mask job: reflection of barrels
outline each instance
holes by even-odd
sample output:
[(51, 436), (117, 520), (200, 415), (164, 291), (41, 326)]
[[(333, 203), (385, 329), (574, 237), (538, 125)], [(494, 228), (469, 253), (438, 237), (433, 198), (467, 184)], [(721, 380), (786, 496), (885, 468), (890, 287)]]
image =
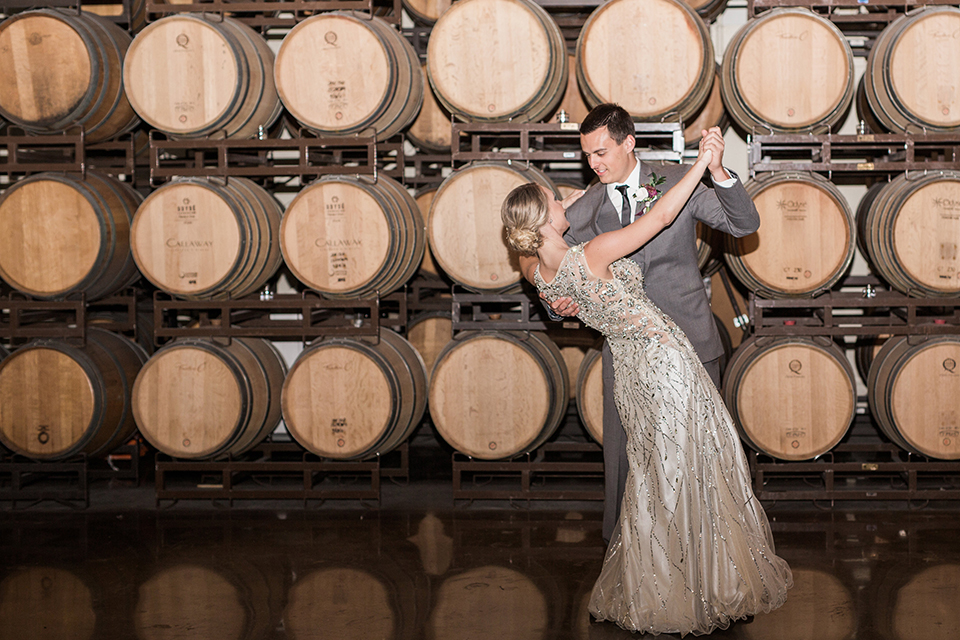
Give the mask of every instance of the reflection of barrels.
[[(576, 49), (578, 82), (587, 104), (592, 107), (605, 102), (617, 102), (636, 119), (657, 121), (678, 114), (684, 122), (690, 121), (708, 98), (715, 76), (714, 52), (708, 29), (701, 18), (683, 0), (613, 0), (601, 5), (590, 14), (579, 35)], [(612, 46), (613, 43), (629, 43), (629, 46)]]
[(728, 364), (723, 381), (724, 400), (740, 430), (741, 436), (753, 449), (783, 460), (804, 460), (818, 456), (834, 447), (848, 431), (855, 414), (856, 386), (853, 371), (842, 350), (831, 341), (799, 337), (773, 339), (753, 338), (742, 343)]
[[(532, 640), (549, 637), (550, 613), (546, 596), (536, 582), (514, 569), (495, 565), (489, 565), (468, 570), (445, 579), (436, 592), (434, 605), (427, 623), (430, 637), (440, 640), (470, 638), (498, 638), (502, 640)], [(465, 630), (470, 630), (469, 636), (465, 636)]]
[(960, 340), (959, 336), (942, 336), (919, 340), (904, 336), (889, 339), (876, 355), (870, 369), (867, 381), (868, 400), (871, 412), (883, 433), (900, 446), (909, 451), (940, 459), (960, 459)]
[(342, 176), (324, 177), (301, 190), (287, 208), (280, 227), (281, 248), (286, 264), (300, 281), (330, 297), (360, 297), (377, 293), (385, 295), (400, 287), (415, 274), (423, 258), (426, 241), (424, 224), (415, 200), (398, 182), (381, 174), (376, 183), (371, 184), (354, 177)]
[(816, 133), (828, 130), (841, 123), (852, 102), (854, 91), (854, 67), (852, 49), (843, 34), (830, 20), (804, 8), (773, 9), (757, 19), (747, 21), (735, 35), (725, 51), (721, 73), (723, 100), (733, 120), (748, 133), (756, 129), (784, 133), (810, 131)]
[(567, 84), (567, 55), (563, 35), (552, 16), (532, 0), (459, 0), (443, 13), (431, 31), (427, 51), (428, 76), (438, 102), (451, 113), (466, 121), (506, 122), (538, 122), (553, 111), (560, 102)]
[(266, 340), (251, 338), (234, 338), (228, 342), (210, 339), (189, 338), (175, 340), (157, 351), (144, 367), (134, 386), (133, 409), (141, 434), (157, 449), (173, 457), (191, 459), (224, 457), (239, 454), (259, 444), (278, 424), (280, 417), (280, 395), (286, 368), (277, 350)]
[(180, 179), (172, 181), (150, 194), (139, 207), (131, 229), (133, 255), (142, 274), (160, 289), (185, 298), (241, 297), (259, 290), (282, 263), (278, 238), (282, 209), (278, 202), (264, 189), (248, 179), (232, 178), (223, 184), (201, 179)]
[(566, 367), (559, 349), (544, 333), (536, 332), (526, 333), (485, 331), (460, 333), (439, 355), (430, 382), (430, 415), (439, 434), (453, 448), (472, 457), (483, 459), (507, 458), (536, 448), (548, 440), (559, 426), (568, 405), (568, 385)]
[(127, 338), (104, 330), (87, 327), (85, 346), (80, 347), (54, 340), (38, 340), (21, 347), (0, 363), (0, 442), (13, 451), (32, 458), (46, 460), (63, 459), (81, 453), (93, 456), (106, 454), (127, 441), (136, 429), (131, 413), (131, 388), (147, 356), (141, 347)]
[(85, 179), (64, 174), (42, 173), (21, 180), (7, 189), (0, 200), (0, 277), (17, 289), (37, 298), (59, 298), (82, 291), (88, 300), (110, 296), (133, 282), (140, 276), (130, 252), (130, 225), (142, 197), (127, 185), (107, 176), (88, 171)]
[(742, 238), (725, 237), (725, 261), (732, 273), (750, 290), (764, 297), (777, 298), (810, 296), (831, 287), (841, 279), (853, 260), (856, 245), (854, 217), (845, 199), (836, 186), (818, 174), (803, 172), (772, 173), (766, 178), (747, 181), (745, 187), (759, 211), (761, 222), (759, 231)]
[(273, 77), (274, 54), (260, 34), (237, 20), (227, 17), (209, 20), (197, 14), (182, 13), (161, 18), (141, 31), (130, 46), (124, 67), (124, 82), (131, 103), (141, 118), (155, 128), (177, 137), (198, 137), (221, 133), (228, 137), (248, 138), (269, 127), (280, 114), (281, 107)]
[(857, 635), (857, 622), (858, 614), (854, 597), (850, 589), (834, 574), (820, 569), (792, 566), (794, 584), (784, 605), (778, 609), (757, 617), (738, 629), (745, 639), (754, 640), (805, 640), (809, 638), (820, 640), (853, 640)]
[(873, 623), (880, 632), (880, 637), (891, 640), (951, 640), (960, 636), (960, 608), (956, 607), (956, 595), (960, 590), (960, 565), (953, 563), (938, 563), (925, 558), (908, 563), (895, 564), (880, 581)]
[(423, 92), (423, 104), (418, 114), (406, 133), (406, 137), (416, 146), (422, 150), (449, 154), (452, 146), (452, 135), (451, 116), (437, 101), (427, 79), (425, 66), (422, 70), (424, 87)]
[(927, 297), (956, 296), (960, 291), (960, 171), (942, 171), (932, 174), (915, 176), (901, 175), (880, 187), (873, 186), (863, 198), (857, 212), (857, 222), (860, 238), (859, 243), (874, 270), (893, 287), (904, 293)]
[(412, 318), (409, 322), (407, 328), (407, 338), (422, 357), (429, 377), (438, 356), (442, 350), (452, 340), (452, 319), (450, 311), (438, 310), (424, 312)]
[(94, 597), (88, 585), (71, 571), (50, 567), (25, 567), (0, 580), (0, 640), (89, 640), (94, 637), (97, 616), (94, 606)]
[(960, 56), (960, 43), (955, 35), (960, 29), (960, 9), (952, 5), (926, 8), (903, 15), (889, 24), (879, 35), (870, 50), (863, 78), (865, 97), (872, 113), (886, 129), (900, 133), (954, 132), (960, 129), (960, 97), (956, 90), (960, 80), (960, 71), (954, 63)]
[(284, 420), (288, 431), (301, 445), (319, 456), (337, 459), (357, 459), (387, 453), (404, 442), (420, 422), (426, 408), (427, 373), (422, 359), (410, 342), (389, 329), (381, 328), (378, 343), (350, 338), (330, 338), (316, 341), (300, 353), (284, 383), (282, 399)]
[(130, 130), (138, 124), (138, 120), (125, 95), (122, 80), (124, 56), (131, 41), (130, 35), (108, 20), (89, 14), (57, 9), (42, 9), (13, 15), (0, 24), (0, 116), (31, 131), (46, 133), (62, 131), (77, 125), (83, 125), (86, 142), (98, 142)]
[(423, 80), (419, 60), (413, 47), (391, 25), (379, 18), (345, 12), (323, 12), (300, 22), (284, 37), (276, 57), (275, 75), (280, 98), (291, 115), (307, 128), (326, 134), (352, 134), (375, 128), (377, 140), (386, 140), (413, 122), (423, 100)]
[(277, 623), (272, 618), (270, 585), (262, 571), (241, 559), (232, 559), (222, 562), (205, 560), (197, 562), (183, 562), (159, 570), (141, 584), (133, 622), (139, 640), (168, 640), (174, 638), (215, 638), (227, 640), (241, 640), (266, 637)]
[(361, 569), (342, 567), (335, 567), (315, 570), (298, 579), (289, 590), (288, 602), (283, 614), (283, 625), (288, 638), (317, 638), (317, 631), (322, 629), (322, 636), (342, 640), (366, 640), (374, 638), (394, 639), (399, 637), (398, 632), (400, 623), (395, 594), (391, 592), (386, 583), (373, 574)]
[(501, 292), (519, 287), (521, 276), (517, 256), (510, 251), (505, 242), (501, 211), (502, 202), (513, 188), (528, 182), (535, 182), (548, 187), (556, 193), (557, 189), (547, 176), (532, 166), (522, 170), (503, 162), (482, 161), (470, 163), (454, 173), (442, 183), (431, 205), (428, 230), (430, 246), (435, 260), (449, 277), (466, 288), (481, 292)]
[(591, 349), (586, 353), (579, 370), (576, 383), (577, 389), (576, 398), (578, 413), (587, 432), (597, 443), (603, 445), (603, 390), (601, 356), (601, 351), (597, 349)]

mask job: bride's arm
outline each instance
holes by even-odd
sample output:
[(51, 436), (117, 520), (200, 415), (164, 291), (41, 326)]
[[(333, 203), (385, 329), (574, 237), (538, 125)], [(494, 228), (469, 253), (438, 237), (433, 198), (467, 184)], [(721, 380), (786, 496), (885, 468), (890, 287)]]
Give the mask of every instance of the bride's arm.
[(677, 184), (663, 194), (653, 205), (649, 211), (624, 228), (602, 234), (589, 241), (584, 248), (584, 256), (591, 271), (600, 278), (610, 278), (609, 266), (615, 261), (636, 251), (659, 233), (664, 228), (673, 222), (697, 186), (712, 157), (712, 151), (703, 149), (702, 140), (699, 158)]

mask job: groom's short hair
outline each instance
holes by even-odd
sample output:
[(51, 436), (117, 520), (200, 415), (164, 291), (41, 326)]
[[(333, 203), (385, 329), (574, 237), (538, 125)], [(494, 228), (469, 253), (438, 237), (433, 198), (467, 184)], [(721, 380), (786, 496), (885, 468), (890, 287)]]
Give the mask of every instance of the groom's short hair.
[(610, 103), (605, 103), (597, 106), (590, 111), (581, 124), (579, 130), (581, 135), (589, 134), (605, 126), (607, 127), (610, 136), (618, 146), (623, 143), (627, 136), (634, 135), (635, 131), (634, 123), (628, 112), (618, 104)]

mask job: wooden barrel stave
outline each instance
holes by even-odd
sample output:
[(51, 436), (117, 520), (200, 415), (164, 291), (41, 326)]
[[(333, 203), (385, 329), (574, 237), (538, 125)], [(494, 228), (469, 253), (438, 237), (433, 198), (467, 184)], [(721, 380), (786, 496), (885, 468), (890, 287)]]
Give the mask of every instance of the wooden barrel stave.
[(845, 37), (833, 23), (805, 8), (776, 8), (757, 19), (748, 21), (735, 35), (726, 49), (721, 67), (721, 82), (724, 104), (735, 123), (746, 132), (771, 133), (824, 133), (841, 124), (852, 103), (854, 92), (854, 67), (852, 50)]
[(403, 442), (420, 422), (426, 407), (426, 370), (421, 357), (406, 339), (385, 328), (381, 328), (379, 341), (345, 338), (329, 338), (316, 341), (301, 353), (284, 382), (282, 397), (283, 417), (291, 436), (305, 448), (320, 456), (335, 459), (360, 459), (388, 452)]
[(960, 370), (956, 367), (960, 359), (960, 340), (955, 336), (940, 336), (921, 339), (910, 336), (899, 336), (888, 339), (876, 354), (870, 367), (866, 384), (871, 412), (882, 432), (900, 447), (908, 451), (933, 458), (951, 460), (960, 458)]
[(458, 451), (479, 459), (497, 459), (508, 458), (533, 449), (544, 443), (556, 430), (568, 404), (567, 377), (562, 355), (547, 337), (535, 331), (528, 335), (514, 332), (462, 332), (442, 350), (434, 367), (430, 383), (430, 413), (435, 427), (442, 438)]
[[(581, 30), (576, 47), (578, 84), (589, 108), (607, 102), (616, 102), (625, 108), (634, 119), (642, 121), (659, 121), (677, 116), (685, 122), (690, 122), (709, 96), (715, 75), (714, 51), (708, 30), (702, 19), (685, 3), (678, 0), (615, 0), (603, 4), (593, 11)], [(636, 46), (624, 47), (612, 43), (634, 42)], [(663, 57), (663, 50), (671, 50), (671, 56)], [(658, 64), (648, 64), (656, 58)]]
[(98, 328), (88, 327), (85, 346), (79, 347), (58, 340), (37, 340), (20, 348), (0, 362), (0, 440), (6, 447), (27, 457), (43, 460), (64, 459), (82, 453), (92, 456), (105, 455), (130, 438), (135, 428), (131, 413), (131, 391), (134, 380), (147, 357), (142, 348), (131, 340)]
[(279, 420), (279, 399), (286, 368), (275, 349), (256, 338), (234, 338), (227, 342), (213, 339), (183, 338), (169, 343), (157, 351), (144, 366), (134, 385), (132, 410), (143, 437), (159, 450), (175, 458), (194, 459), (210, 459), (239, 454), (255, 445), (276, 427)]
[(517, 256), (507, 248), (500, 213), (501, 203), (512, 189), (527, 182), (537, 182), (559, 195), (556, 186), (544, 173), (532, 167), (522, 170), (503, 162), (479, 161), (470, 163), (453, 174), (442, 183), (431, 204), (429, 218), (429, 243), (435, 261), (452, 280), (473, 291), (484, 292), (501, 292), (519, 289), (521, 277)]
[(363, 297), (376, 293), (383, 296), (397, 289), (413, 276), (423, 259), (426, 243), (423, 220), (412, 196), (393, 179), (381, 175), (374, 184), (347, 176), (327, 176), (302, 189), (286, 209), (279, 231), (282, 255), (293, 275), (307, 286), (333, 298)]
[(816, 457), (832, 449), (847, 433), (855, 415), (856, 385), (853, 371), (842, 350), (831, 341), (802, 337), (778, 338), (752, 338), (742, 342), (728, 364), (722, 384), (724, 401), (738, 427), (741, 437), (755, 450), (783, 460), (804, 460)]
[(856, 226), (853, 214), (840, 190), (828, 180), (817, 174), (808, 172), (780, 172), (747, 182), (744, 186), (756, 205), (761, 217), (760, 230), (743, 238), (725, 237), (725, 260), (730, 272), (751, 291), (768, 298), (808, 297), (830, 288), (840, 281), (852, 263), (856, 246)]

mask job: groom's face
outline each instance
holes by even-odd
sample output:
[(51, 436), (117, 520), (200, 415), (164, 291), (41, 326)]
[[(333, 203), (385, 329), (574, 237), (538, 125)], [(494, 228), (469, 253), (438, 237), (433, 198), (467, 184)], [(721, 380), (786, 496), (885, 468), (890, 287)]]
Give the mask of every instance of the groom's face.
[(604, 126), (588, 134), (580, 134), (581, 146), (590, 167), (598, 177), (600, 182), (605, 184), (618, 183), (624, 183), (629, 176), (636, 163), (636, 159), (633, 153), (635, 142), (634, 136), (627, 136), (621, 144), (617, 144), (609, 133), (608, 128)]

